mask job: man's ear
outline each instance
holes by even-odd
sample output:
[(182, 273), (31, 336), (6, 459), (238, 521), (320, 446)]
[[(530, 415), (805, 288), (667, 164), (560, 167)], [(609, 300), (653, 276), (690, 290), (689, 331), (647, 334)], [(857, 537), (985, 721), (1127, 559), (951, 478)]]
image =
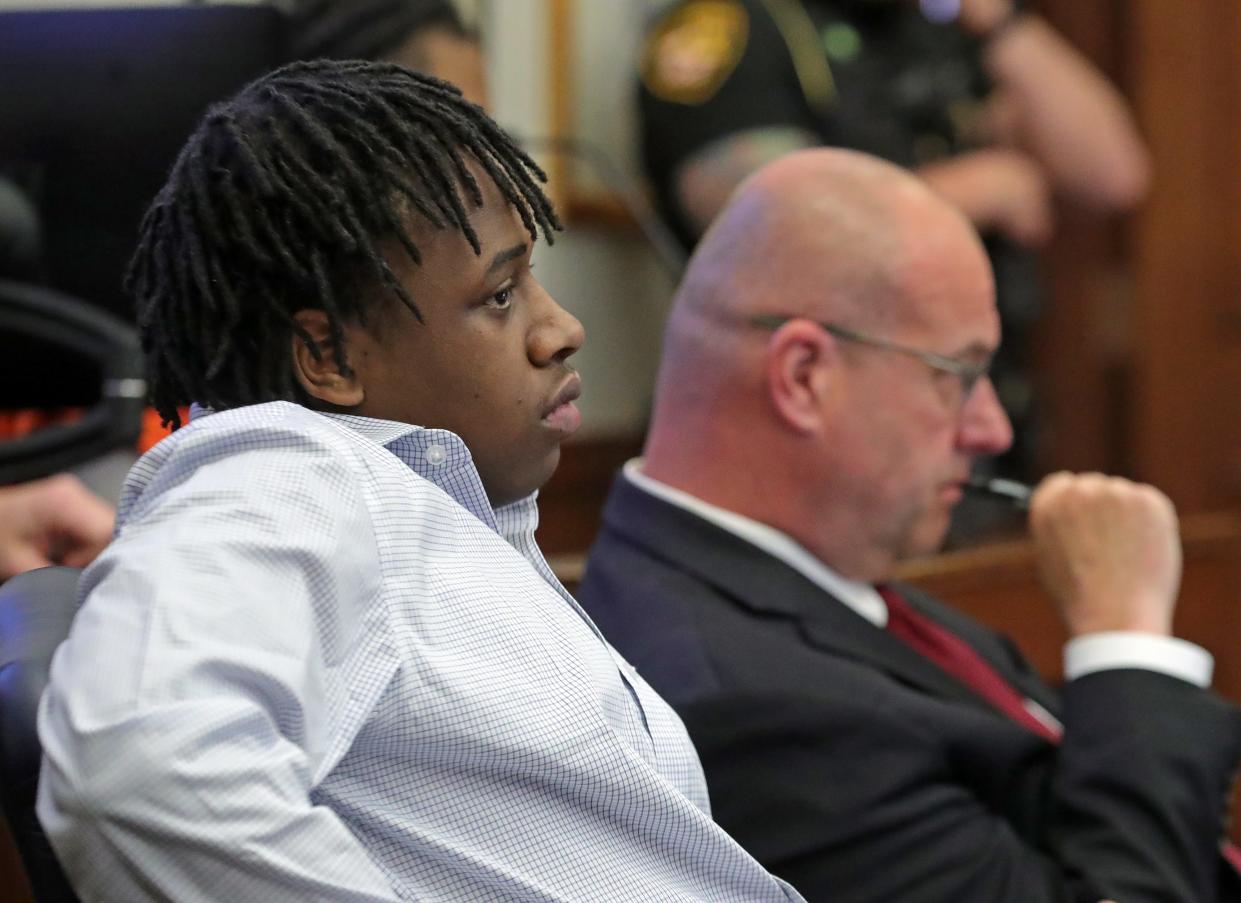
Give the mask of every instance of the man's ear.
[(292, 337), (292, 364), (297, 382), (308, 395), (331, 406), (343, 408), (353, 408), (361, 404), (365, 397), (365, 391), (356, 371), (350, 370), (348, 375), (342, 373), (340, 365), (341, 351), (333, 341), (327, 313), (318, 309), (304, 309), (294, 314), (294, 320), (299, 328)]
[(779, 418), (795, 431), (805, 435), (817, 434), (825, 429), (829, 398), (840, 361), (835, 344), (826, 332), (806, 320), (791, 320), (776, 331), (767, 344), (765, 373), (769, 397)]

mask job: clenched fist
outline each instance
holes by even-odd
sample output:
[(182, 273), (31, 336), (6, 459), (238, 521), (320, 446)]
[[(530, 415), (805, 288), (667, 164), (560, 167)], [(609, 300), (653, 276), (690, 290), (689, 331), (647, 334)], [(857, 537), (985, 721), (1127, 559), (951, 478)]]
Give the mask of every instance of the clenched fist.
[(1134, 631), (1169, 635), (1181, 576), (1181, 552), (1176, 515), (1172, 503), (1157, 489), (1121, 478), (1092, 474), (1058, 473), (1047, 478), (1037, 488), (1031, 500), (1030, 523), (1043, 580), (1073, 636), (1104, 631)]

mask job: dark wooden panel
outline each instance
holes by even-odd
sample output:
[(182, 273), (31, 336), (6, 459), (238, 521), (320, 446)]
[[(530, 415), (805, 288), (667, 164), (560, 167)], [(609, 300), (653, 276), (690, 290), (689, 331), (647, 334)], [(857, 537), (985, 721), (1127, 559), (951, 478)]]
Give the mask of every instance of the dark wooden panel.
[[(1132, 279), (1129, 263), (1128, 219), (1085, 214), (1062, 206), (1057, 211), (1057, 234), (1043, 256), (1047, 304), (1033, 336), (1033, 377), (1040, 414), (1040, 465), (1044, 471), (1061, 469), (1124, 472), (1128, 465), (1125, 440), (1127, 403)], [(1126, 92), (1127, 84), (1124, 1), (1082, 3), (1078, 0), (1040, 0), (1030, 5)]]
[(1164, 487), (1184, 511), (1203, 510), (1241, 497), (1241, 407), (1237, 399), (1241, 351), (1241, 180), (1238, 176), (1236, 148), (1241, 145), (1241, 63), (1235, 49), (1241, 45), (1241, 5), (1234, 0), (1199, 0), (1193, 3), (1169, 3), (1164, 0), (1132, 0), (1130, 36), (1135, 97), (1156, 164), (1157, 176), (1152, 197), (1138, 224), (1134, 265), (1136, 294), (1134, 399), (1131, 437), (1136, 473)]
[(583, 553), (591, 546), (598, 531), (600, 514), (613, 478), (626, 460), (640, 454), (643, 438), (640, 434), (627, 437), (566, 443), (563, 447), (560, 464), (555, 474), (539, 495), (540, 525), (536, 535), (541, 549), (548, 556)]
[(0, 898), (7, 903), (34, 903), (24, 876), (17, 853), (4, 821), (0, 818)]

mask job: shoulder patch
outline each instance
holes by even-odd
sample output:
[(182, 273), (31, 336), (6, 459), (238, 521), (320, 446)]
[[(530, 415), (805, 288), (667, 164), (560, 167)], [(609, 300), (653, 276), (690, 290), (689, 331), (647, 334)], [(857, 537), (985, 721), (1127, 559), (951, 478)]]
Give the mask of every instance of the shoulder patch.
[(749, 34), (749, 17), (744, 7), (736, 0), (692, 0), (665, 14), (647, 35), (642, 54), (641, 78), (648, 90), (657, 97), (670, 102), (689, 105), (702, 104), (711, 98), (733, 71), (744, 54)]

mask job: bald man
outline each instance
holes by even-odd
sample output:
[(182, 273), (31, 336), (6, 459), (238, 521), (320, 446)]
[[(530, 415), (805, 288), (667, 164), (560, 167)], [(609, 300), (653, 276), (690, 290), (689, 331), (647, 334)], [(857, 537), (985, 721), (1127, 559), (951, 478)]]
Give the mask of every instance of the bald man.
[(1202, 650), (1170, 635), (1181, 570), (1175, 512), (1155, 489), (1097, 475), (1049, 477), (1034, 493), (1030, 523), (1048, 588), (1071, 632), (1063, 691), (1047, 687), (1007, 641), (913, 588), (889, 583), (899, 562), (938, 549), (974, 458), (1003, 451), (1012, 433), (985, 372), (1001, 338), (987, 256), (968, 222), (920, 182), (888, 164), (851, 152), (814, 149), (780, 159), (744, 183), (700, 245), (675, 300), (644, 459), (629, 463), (613, 490), (579, 596), (607, 637), (680, 712), (703, 758), (717, 820), (762, 862), (813, 900), (951, 903), (1216, 900), (1228, 877), (1219, 851), (1226, 792), (1241, 751), (1241, 712), (1208, 692), (1212, 659)]

